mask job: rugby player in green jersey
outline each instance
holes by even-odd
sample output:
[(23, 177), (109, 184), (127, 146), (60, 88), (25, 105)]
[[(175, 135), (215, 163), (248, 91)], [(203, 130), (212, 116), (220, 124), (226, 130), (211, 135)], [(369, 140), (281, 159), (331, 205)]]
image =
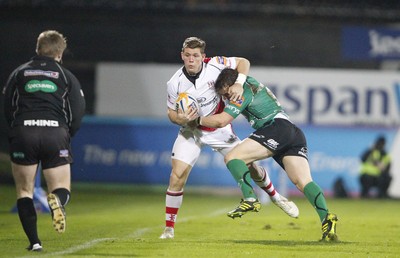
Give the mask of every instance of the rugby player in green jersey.
[[(252, 77), (247, 76), (243, 87), (244, 91), (241, 97), (237, 100), (230, 100), (225, 107), (223, 112), (215, 115), (204, 117), (198, 117), (194, 114), (187, 114), (195, 123), (204, 126), (216, 128), (224, 127), (232, 122), (240, 114), (244, 115), (248, 121), (255, 130), (252, 134), (228, 153), (225, 157), (225, 163), (232, 174), (238, 177), (242, 176), (248, 173), (249, 169), (247, 165), (255, 161), (272, 157), (285, 171), (292, 182), (306, 197), (318, 214), (322, 225), (322, 241), (334, 241), (338, 240), (336, 233), (337, 216), (329, 212), (324, 194), (321, 188), (313, 181), (307, 155), (307, 146), (306, 139), (302, 130), (292, 123), (275, 96), (269, 89)], [(227, 100), (231, 99), (229, 87), (233, 85), (240, 75), (236, 70), (226, 68), (220, 74), (215, 84), (215, 89), (220, 95), (225, 96)]]

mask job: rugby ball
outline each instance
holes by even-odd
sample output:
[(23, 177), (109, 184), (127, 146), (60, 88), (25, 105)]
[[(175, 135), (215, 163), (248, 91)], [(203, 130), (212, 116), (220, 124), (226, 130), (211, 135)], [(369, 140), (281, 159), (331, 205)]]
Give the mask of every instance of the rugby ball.
[(197, 101), (193, 96), (186, 92), (184, 92), (179, 94), (177, 99), (176, 100), (176, 110), (180, 109), (181, 110), (184, 112), (190, 108), (198, 111), (199, 109), (199, 105)]

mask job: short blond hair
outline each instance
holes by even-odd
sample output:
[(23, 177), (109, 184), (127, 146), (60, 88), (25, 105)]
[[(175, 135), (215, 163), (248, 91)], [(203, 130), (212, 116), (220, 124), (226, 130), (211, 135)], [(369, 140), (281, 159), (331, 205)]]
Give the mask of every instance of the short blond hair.
[(185, 48), (192, 48), (190, 49), (200, 48), (202, 55), (205, 51), (206, 45), (205, 41), (197, 37), (190, 37), (186, 39), (185, 40), (183, 44), (182, 51), (183, 52)]
[(38, 36), (36, 48), (36, 52), (38, 55), (50, 57), (55, 58), (59, 55), (62, 55), (67, 46), (66, 39), (62, 34), (57, 31), (53, 30), (48, 30), (43, 32)]

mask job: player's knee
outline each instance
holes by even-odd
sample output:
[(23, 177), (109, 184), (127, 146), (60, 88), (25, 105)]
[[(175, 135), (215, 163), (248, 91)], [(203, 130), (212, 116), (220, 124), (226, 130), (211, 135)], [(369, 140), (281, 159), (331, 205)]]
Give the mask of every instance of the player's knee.
[(228, 162), (234, 159), (238, 159), (234, 154), (230, 152), (231, 153), (229, 153), (224, 156), (224, 160), (225, 164), (228, 164)]
[(175, 169), (173, 169), (171, 173), (171, 180), (176, 182), (177, 181), (186, 181), (186, 180), (188, 177), (189, 172), (179, 170)]

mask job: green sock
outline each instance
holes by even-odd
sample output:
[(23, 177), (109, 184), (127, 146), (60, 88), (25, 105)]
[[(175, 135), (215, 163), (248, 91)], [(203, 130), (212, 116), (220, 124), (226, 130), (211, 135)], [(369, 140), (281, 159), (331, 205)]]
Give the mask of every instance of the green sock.
[(252, 187), (250, 183), (251, 179), (249, 170), (247, 166), (244, 161), (237, 159), (233, 159), (227, 163), (227, 167), (233, 176), (241, 190), (245, 199), (252, 198), (257, 199), (257, 196), (256, 196)]
[(309, 202), (310, 202), (319, 215), (321, 222), (324, 220), (328, 212), (328, 210), (325, 198), (322, 190), (316, 183), (312, 182), (309, 182), (304, 188), (304, 193)]

